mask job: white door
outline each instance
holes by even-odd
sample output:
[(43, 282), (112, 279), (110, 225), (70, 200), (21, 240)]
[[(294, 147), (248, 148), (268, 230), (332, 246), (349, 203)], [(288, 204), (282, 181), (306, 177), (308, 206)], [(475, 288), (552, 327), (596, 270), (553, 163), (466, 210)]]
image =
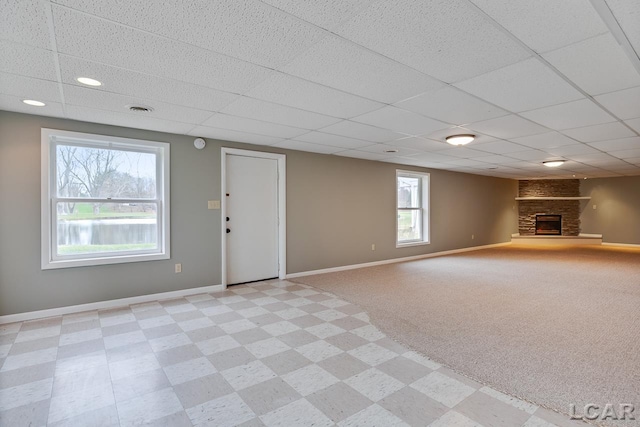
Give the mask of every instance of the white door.
[(226, 213), (226, 265), (226, 284), (234, 284), (279, 277), (278, 195), (278, 161), (275, 159), (226, 154), (226, 187), (225, 191)]

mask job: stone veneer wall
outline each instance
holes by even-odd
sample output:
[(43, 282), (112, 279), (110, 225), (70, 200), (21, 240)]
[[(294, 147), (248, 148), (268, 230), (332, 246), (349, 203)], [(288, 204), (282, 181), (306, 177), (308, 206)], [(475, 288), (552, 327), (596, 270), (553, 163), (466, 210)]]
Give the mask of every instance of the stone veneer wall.
[[(555, 214), (562, 215), (562, 236), (578, 236), (580, 232), (580, 200), (519, 200), (518, 204), (519, 216), (519, 235), (535, 235), (536, 214)], [(580, 197), (580, 181), (576, 179), (560, 179), (556, 180), (519, 180), (519, 197)]]

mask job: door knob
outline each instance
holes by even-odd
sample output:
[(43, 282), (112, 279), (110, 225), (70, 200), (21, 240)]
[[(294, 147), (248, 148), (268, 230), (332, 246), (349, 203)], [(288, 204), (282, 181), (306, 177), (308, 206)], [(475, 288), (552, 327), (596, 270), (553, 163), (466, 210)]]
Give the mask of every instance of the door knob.
[(226, 221), (228, 222), (230, 220), (229, 217), (226, 217)]
[(232, 231), (228, 228), (227, 227), (226, 232), (227, 234), (231, 232)]

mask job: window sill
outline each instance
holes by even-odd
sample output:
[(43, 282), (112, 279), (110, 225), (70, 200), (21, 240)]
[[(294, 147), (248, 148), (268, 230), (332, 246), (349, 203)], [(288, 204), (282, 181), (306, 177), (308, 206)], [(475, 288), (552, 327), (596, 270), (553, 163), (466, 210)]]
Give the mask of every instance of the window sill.
[(398, 243), (396, 243), (396, 248), (400, 248), (418, 246), (428, 245), (431, 243), (428, 241), (418, 241), (418, 242)]
[(76, 259), (53, 261), (43, 261), (41, 268), (43, 270), (47, 270), (80, 267), (88, 267), (92, 266), (139, 262), (163, 260), (170, 259), (170, 253), (162, 253), (160, 254), (151, 254), (131, 255), (115, 256), (109, 257)]

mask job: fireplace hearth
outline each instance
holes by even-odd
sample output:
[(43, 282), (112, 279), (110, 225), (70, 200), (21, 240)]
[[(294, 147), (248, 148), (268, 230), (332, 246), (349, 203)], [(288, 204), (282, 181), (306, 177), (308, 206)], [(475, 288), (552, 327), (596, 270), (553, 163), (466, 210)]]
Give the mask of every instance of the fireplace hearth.
[(562, 215), (551, 215), (545, 214), (543, 215), (536, 215), (536, 219), (535, 232), (536, 235), (562, 235)]

